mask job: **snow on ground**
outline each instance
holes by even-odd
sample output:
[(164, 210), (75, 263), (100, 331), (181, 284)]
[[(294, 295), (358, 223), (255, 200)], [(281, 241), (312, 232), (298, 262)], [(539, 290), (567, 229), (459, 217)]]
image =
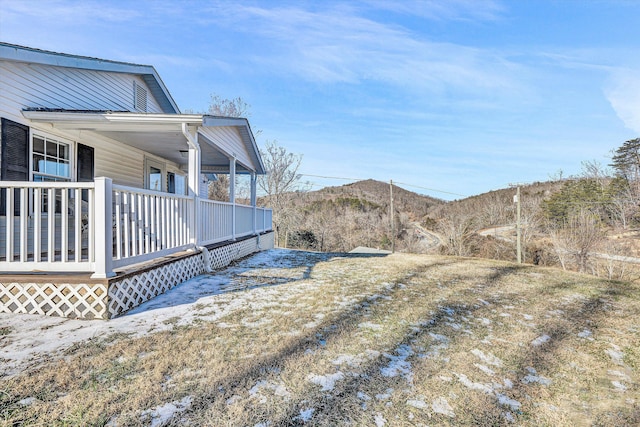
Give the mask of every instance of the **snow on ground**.
[[(269, 304), (268, 299), (256, 297), (253, 293), (237, 291), (303, 279), (307, 270), (316, 262), (331, 258), (332, 254), (314, 254), (278, 249), (261, 252), (240, 262), (236, 265), (214, 273), (200, 275), (143, 304), (120, 317), (109, 320), (84, 320), (42, 316), (0, 313), (0, 329), (10, 331), (4, 337), (0, 355), (3, 369), (0, 375), (14, 375), (44, 359), (60, 357), (62, 351), (77, 343), (96, 338), (103, 338), (116, 333), (139, 337), (149, 333), (173, 329), (175, 324), (181, 325), (191, 323), (195, 319), (214, 321), (223, 317), (241, 307), (254, 306), (258, 308)], [(265, 282), (264, 277), (253, 279), (248, 271), (255, 268), (274, 269), (273, 277)], [(213, 313), (207, 305), (215, 302), (222, 302)], [(291, 276), (283, 277), (283, 269), (288, 268)]]
[[(137, 337), (191, 323), (195, 320), (217, 322), (218, 326), (232, 328), (238, 325), (218, 321), (237, 310), (248, 307), (257, 311), (276, 305), (278, 310), (287, 310), (286, 306), (303, 300), (307, 285), (303, 282), (295, 289), (288, 287), (289, 302), (282, 302), (282, 293), (276, 285), (306, 279), (315, 263), (333, 258), (336, 254), (322, 254), (278, 249), (261, 252), (224, 270), (195, 277), (118, 318), (110, 320), (81, 320), (29, 315), (0, 314), (0, 330), (10, 332), (3, 336), (0, 358), (3, 366), (0, 376), (13, 375), (44, 360), (61, 357), (63, 351), (77, 343), (118, 333)], [(401, 344), (384, 352), (369, 349), (359, 354), (337, 354), (330, 359), (333, 366), (325, 375), (309, 372), (305, 379), (325, 392), (331, 392), (363, 364), (380, 359), (379, 374), (388, 378), (399, 377), (404, 379), (409, 393), (413, 388), (412, 360), (428, 358), (448, 363), (447, 350), (453, 338), (429, 331), (430, 345), (420, 346), (412, 342)], [(492, 396), (504, 409), (503, 417), (509, 422), (515, 421), (511, 411), (518, 412), (523, 404), (508, 395), (514, 384), (533, 384), (546, 387), (552, 385), (552, 380), (541, 375), (531, 366), (525, 368), (526, 373), (518, 378), (499, 378), (497, 371), (506, 363), (487, 350), (469, 349), (476, 371), (464, 373), (451, 371), (437, 378), (448, 384), (457, 380), (464, 387)], [(466, 325), (474, 324), (489, 331), (501, 321), (480, 317), (476, 318), (460, 309), (439, 306), (446, 325), (454, 330), (475, 335), (471, 330), (463, 329)], [(162, 425), (190, 408), (193, 397), (186, 397), (180, 401), (171, 402), (144, 412), (142, 416), (153, 425)], [(248, 391), (248, 398), (259, 404), (267, 404), (267, 396), (274, 395), (287, 402), (292, 396), (282, 381), (258, 380)], [(427, 398), (410, 394), (404, 403), (409, 407), (454, 418), (456, 414), (446, 397)], [(381, 400), (387, 406), (393, 404), (394, 388), (387, 388), (384, 393), (368, 394), (358, 390), (357, 397), (363, 410)], [(623, 394), (630, 386), (630, 377), (621, 370), (608, 370), (613, 390)], [(385, 327), (384, 320), (359, 322), (358, 327), (371, 335), (378, 335)], [(610, 347), (603, 350), (615, 365), (624, 366), (622, 349), (610, 342)], [(518, 313), (515, 306), (503, 306), (509, 313), (492, 310), (500, 317), (523, 318), (528, 321), (534, 320), (533, 315)], [(304, 424), (313, 419), (316, 409), (305, 406), (294, 419)], [(374, 294), (363, 304), (365, 308), (388, 301), (391, 296)], [(357, 304), (362, 294), (351, 298), (335, 299), (334, 304), (339, 307)], [(543, 334), (530, 341), (531, 346), (540, 347), (553, 340), (549, 335)], [(434, 323), (433, 319), (410, 324), (416, 334)], [(318, 313), (312, 322), (299, 326), (305, 328), (316, 328), (326, 315)], [(306, 352), (323, 351), (326, 341), (319, 332), (316, 346)], [(379, 412), (372, 418), (376, 426), (391, 424)], [(585, 329), (577, 334), (581, 339), (592, 340), (593, 331)], [(227, 405), (233, 405), (244, 400), (240, 395), (234, 395), (226, 400)], [(249, 321), (241, 320), (245, 326), (260, 327), (265, 320)], [(494, 337), (490, 334), (477, 342), (490, 345)], [(562, 310), (547, 311), (547, 316), (563, 316)], [(493, 303), (477, 298), (483, 306), (498, 306)], [(266, 422), (254, 425), (264, 427), (271, 425)], [(255, 288), (257, 292), (239, 292)], [(476, 381), (478, 373), (484, 381)], [(395, 286), (388, 283), (387, 290)]]
[(150, 419), (150, 427), (158, 427), (166, 425), (176, 414), (183, 412), (190, 408), (192, 403), (192, 396), (188, 396), (179, 401), (167, 403), (142, 413), (142, 419)]

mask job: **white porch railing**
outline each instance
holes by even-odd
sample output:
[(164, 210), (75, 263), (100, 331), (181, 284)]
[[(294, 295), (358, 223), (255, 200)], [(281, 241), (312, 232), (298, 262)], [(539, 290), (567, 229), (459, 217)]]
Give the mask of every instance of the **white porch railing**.
[(114, 269), (159, 257), (190, 248), (217, 243), (271, 230), (272, 212), (268, 209), (207, 200), (115, 185), (107, 178), (98, 178), (91, 183), (57, 182), (14, 182), (0, 181), (0, 272), (93, 272), (95, 277), (110, 277)]
[(113, 264), (114, 268), (151, 259), (188, 248), (193, 245), (194, 227), (192, 215), (194, 208), (194, 199), (190, 197), (113, 185)]
[(0, 182), (0, 252), (0, 271), (10, 272), (29, 271), (93, 271), (95, 259), (94, 244), (94, 200), (95, 196), (94, 183), (48, 182), (5, 182)]
[(254, 208), (250, 206), (201, 199), (199, 202), (199, 216), (201, 220), (198, 224), (198, 245), (207, 245), (217, 243), (236, 238), (263, 232), (271, 229), (271, 210), (263, 208), (256, 207), (256, 225), (254, 229)]

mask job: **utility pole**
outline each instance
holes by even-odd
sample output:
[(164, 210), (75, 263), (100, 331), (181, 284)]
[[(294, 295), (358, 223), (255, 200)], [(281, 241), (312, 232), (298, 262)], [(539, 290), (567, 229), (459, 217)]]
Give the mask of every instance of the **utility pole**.
[(517, 248), (517, 261), (519, 264), (522, 263), (521, 237), (521, 208), (520, 185), (517, 186), (517, 191), (516, 195), (514, 199), (517, 205), (516, 210), (516, 230), (517, 236), (516, 240)]
[(391, 237), (392, 249), (392, 253), (395, 253), (395, 231), (394, 210), (393, 188), (393, 182), (394, 181), (390, 180), (390, 207), (391, 229)]

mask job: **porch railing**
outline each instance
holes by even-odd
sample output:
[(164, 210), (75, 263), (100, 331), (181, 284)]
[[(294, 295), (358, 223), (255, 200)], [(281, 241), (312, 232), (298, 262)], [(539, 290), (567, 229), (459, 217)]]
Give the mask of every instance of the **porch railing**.
[(94, 220), (94, 210), (95, 188), (94, 183), (46, 182), (0, 182), (0, 251), (0, 271), (13, 272), (26, 271), (93, 271), (95, 267)]
[(134, 263), (144, 261), (188, 248), (193, 242), (193, 224), (194, 199), (190, 197), (113, 185), (113, 215), (113, 268)]
[(95, 182), (86, 183), (64, 182), (14, 182), (0, 181), (0, 272), (93, 272), (95, 277), (110, 277), (115, 269), (190, 248), (221, 242), (270, 230), (272, 213), (269, 209), (213, 201), (115, 185), (107, 178), (96, 178)]
[(271, 229), (271, 210), (259, 207), (255, 207), (255, 227), (254, 224), (254, 206), (249, 206), (201, 199), (199, 202), (199, 216), (202, 220), (198, 224), (198, 245), (208, 245), (267, 231)]

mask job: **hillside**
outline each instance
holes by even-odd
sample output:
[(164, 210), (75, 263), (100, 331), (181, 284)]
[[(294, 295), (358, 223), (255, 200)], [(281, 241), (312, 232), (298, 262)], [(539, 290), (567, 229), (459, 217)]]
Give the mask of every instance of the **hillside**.
[[(392, 234), (389, 183), (367, 180), (306, 193), (289, 193), (286, 211), (279, 224), (280, 247), (325, 251), (349, 251), (360, 246), (389, 250), (395, 245), (395, 251), (411, 253), (432, 253), (509, 260), (516, 260), (516, 219), (515, 188), (501, 189), (449, 202), (419, 194), (394, 186), (394, 225)], [(581, 271), (609, 278), (636, 280), (640, 272), (640, 231), (629, 226), (633, 221), (621, 228), (615, 209), (628, 209), (629, 204), (612, 199), (612, 179), (606, 178), (601, 180), (573, 178), (557, 181), (539, 182), (521, 186), (521, 245), (523, 262)], [(566, 215), (569, 211), (578, 212), (588, 213), (572, 225), (567, 222), (556, 222), (548, 215)]]
[[(362, 199), (380, 206), (388, 207), (390, 203), (390, 184), (375, 180), (369, 179), (341, 186), (324, 188), (315, 192), (311, 192), (311, 198), (332, 198), (341, 197)], [(393, 188), (394, 208), (397, 212), (404, 213), (412, 216), (414, 220), (418, 220), (425, 216), (433, 206), (445, 204), (443, 200), (419, 194), (394, 185)]]
[(89, 321), (0, 313), (0, 354), (4, 368), (0, 383), (0, 419), (3, 425), (218, 425), (233, 426), (302, 425), (413, 426), (420, 425), (619, 426), (640, 424), (640, 330), (640, 289), (637, 284), (609, 281), (559, 270), (497, 261), (428, 255), (366, 256), (271, 249), (217, 273), (196, 277), (118, 319)]
[[(384, 249), (391, 249), (392, 243), (390, 205), (390, 184), (373, 180), (367, 180), (336, 187), (328, 187), (317, 191), (289, 194), (287, 217), (288, 221), (282, 224), (286, 233), (286, 243), (283, 239), (284, 246), (294, 248), (327, 251), (348, 251), (358, 246), (365, 246)], [(412, 192), (394, 185), (393, 189), (396, 238), (397, 247), (410, 251), (420, 252), (419, 243), (414, 232), (414, 223), (423, 221), (431, 208), (444, 203), (444, 201)]]

